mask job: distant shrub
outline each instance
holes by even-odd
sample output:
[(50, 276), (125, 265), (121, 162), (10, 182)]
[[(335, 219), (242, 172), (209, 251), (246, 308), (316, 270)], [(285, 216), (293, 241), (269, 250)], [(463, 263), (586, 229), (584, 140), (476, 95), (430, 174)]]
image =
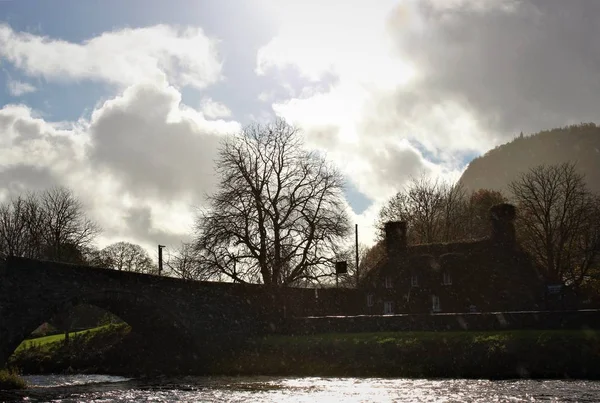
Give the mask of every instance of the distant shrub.
[(0, 390), (19, 389), (23, 389), (27, 387), (26, 383), (19, 375), (15, 370), (0, 370)]

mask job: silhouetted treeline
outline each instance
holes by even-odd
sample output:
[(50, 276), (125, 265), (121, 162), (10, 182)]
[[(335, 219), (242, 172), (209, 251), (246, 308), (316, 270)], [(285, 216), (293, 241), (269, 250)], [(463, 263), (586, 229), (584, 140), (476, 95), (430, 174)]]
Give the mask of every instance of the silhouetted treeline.
[(93, 243), (101, 231), (98, 224), (89, 218), (82, 203), (70, 189), (63, 187), (58, 187), (38, 192), (30, 192), (9, 199), (0, 204), (0, 258), (4, 259), (9, 256), (13, 256), (97, 266), (118, 270), (145, 273), (156, 273), (156, 266), (145, 249), (139, 245), (128, 242), (117, 242), (100, 249)]

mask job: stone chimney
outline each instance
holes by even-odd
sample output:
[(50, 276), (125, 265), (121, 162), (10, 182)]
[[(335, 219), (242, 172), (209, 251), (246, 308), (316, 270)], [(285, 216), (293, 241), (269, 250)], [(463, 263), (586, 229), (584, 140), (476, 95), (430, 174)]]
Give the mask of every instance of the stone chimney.
[(398, 255), (406, 250), (407, 244), (407, 226), (406, 222), (394, 221), (385, 223), (385, 234), (386, 252), (388, 257), (398, 256)]
[(516, 208), (511, 204), (504, 203), (495, 205), (490, 208), (491, 232), (491, 240), (496, 243), (506, 246), (516, 244), (516, 236), (514, 224), (514, 220), (516, 216)]

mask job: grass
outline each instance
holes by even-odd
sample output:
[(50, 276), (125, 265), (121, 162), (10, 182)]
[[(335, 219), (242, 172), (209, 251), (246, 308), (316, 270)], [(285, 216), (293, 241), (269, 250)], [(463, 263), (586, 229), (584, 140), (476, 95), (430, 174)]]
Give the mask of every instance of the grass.
[(67, 371), (85, 372), (94, 371), (98, 365), (104, 365), (106, 357), (131, 329), (126, 325), (107, 325), (83, 331), (70, 333), (69, 343), (64, 343), (64, 334), (48, 336), (27, 340), (9, 357), (8, 364), (9, 368), (17, 368), (24, 373), (28, 374), (41, 373), (59, 373)]
[(13, 370), (0, 370), (0, 390), (19, 389), (23, 389), (27, 386), (25, 381), (21, 378), (17, 372)]
[(445, 332), (388, 332), (366, 333), (339, 333), (293, 336), (269, 336), (255, 342), (265, 344), (275, 348), (280, 347), (309, 348), (321, 345), (333, 345), (346, 346), (366, 344), (381, 345), (394, 345), (398, 347), (408, 347), (433, 342), (444, 344), (476, 344), (495, 345), (515, 341), (527, 341), (542, 345), (546, 343), (560, 339), (581, 339), (600, 340), (600, 333), (595, 331), (571, 330), (552, 330), (548, 331), (532, 330), (512, 330), (508, 331), (492, 331), (470, 332), (463, 331)]
[[(65, 334), (63, 333), (47, 336), (24, 340), (17, 348), (14, 352), (18, 352), (31, 347), (35, 346), (41, 348), (50, 348), (52, 344), (56, 343), (63, 342), (65, 338)], [(69, 332), (69, 337), (71, 338), (80, 336), (88, 334), (92, 334), (107, 329), (109, 325), (100, 326), (100, 327), (74, 332)]]
[(520, 331), (468, 332), (395, 332), (340, 334), (323, 334), (296, 336), (270, 336), (255, 340), (248, 345), (245, 352), (222, 360), (215, 365), (214, 371), (225, 373), (280, 375), (441, 377), (492, 378), (562, 378), (567, 377), (600, 379), (600, 334), (594, 331), (575, 330), (553, 331), (525, 330)]

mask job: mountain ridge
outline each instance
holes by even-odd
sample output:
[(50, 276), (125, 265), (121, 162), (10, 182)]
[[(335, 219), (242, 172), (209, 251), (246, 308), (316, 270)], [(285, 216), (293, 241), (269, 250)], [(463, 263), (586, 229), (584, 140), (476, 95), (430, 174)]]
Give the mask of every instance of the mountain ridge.
[(579, 173), (584, 174), (589, 190), (600, 195), (600, 127), (594, 123), (583, 123), (581, 124), (546, 130), (527, 136), (520, 135), (509, 142), (496, 147), (470, 162), (458, 181), (469, 191), (475, 191), (482, 188), (497, 190), (508, 194), (508, 184), (529, 169), (539, 165), (550, 165), (568, 162), (575, 162)]

